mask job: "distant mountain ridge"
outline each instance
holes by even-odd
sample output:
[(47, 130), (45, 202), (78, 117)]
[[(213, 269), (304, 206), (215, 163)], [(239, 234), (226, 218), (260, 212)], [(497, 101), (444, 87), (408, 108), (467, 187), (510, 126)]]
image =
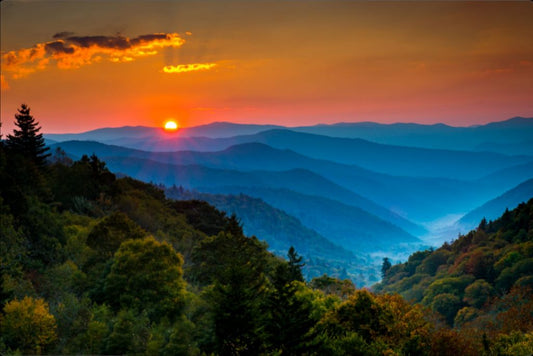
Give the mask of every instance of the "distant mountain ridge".
[[(322, 178), (309, 171), (298, 169), (280, 172), (261, 171), (243, 172), (208, 168), (196, 165), (183, 166), (167, 164), (145, 159), (117, 157), (104, 157), (109, 169), (115, 172), (123, 173), (140, 180), (147, 182), (162, 183), (167, 186), (180, 185), (190, 189), (199, 189), (203, 187), (210, 187), (210, 192), (217, 193), (225, 193), (224, 187), (235, 185), (252, 188), (251, 189), (269, 188), (293, 190), (301, 194), (313, 195), (318, 193), (328, 197), (333, 197), (344, 200), (349, 205), (349, 196), (358, 197), (353, 193)], [(359, 231), (364, 231), (365, 238), (371, 237), (377, 241), (397, 237), (408, 242), (417, 241), (415, 237), (400, 228), (385, 221), (361, 209), (355, 207), (364, 218), (359, 219), (370, 226), (382, 226), (381, 232), (374, 232), (364, 226), (358, 226)], [(316, 192), (316, 187), (321, 187), (320, 191)]]
[(493, 220), (502, 215), (506, 209), (511, 210), (515, 208), (521, 203), (526, 202), (533, 197), (533, 179), (529, 179), (514, 188), (491, 200), (467, 214), (458, 221), (458, 224), (468, 229), (474, 229), (484, 217), (487, 220)]
[[(514, 118), (505, 121), (470, 127), (456, 127), (440, 124), (431, 125), (409, 124), (345, 123), (288, 128), (274, 125), (246, 125), (222, 122), (183, 129), (171, 134), (159, 128), (133, 127), (102, 129), (70, 136), (58, 135), (46, 138), (59, 141), (65, 138), (93, 138), (100, 142), (65, 141), (52, 145), (53, 149), (61, 147), (74, 158), (93, 153), (106, 161), (112, 170), (150, 182), (182, 185), (187, 188), (218, 194), (238, 194), (243, 192), (291, 215), (323, 235), (334, 235), (337, 240), (352, 245), (350, 236), (376, 236), (380, 223), (388, 232), (382, 235), (393, 242), (392, 232), (396, 226), (402, 231), (395, 234), (405, 241), (412, 241), (411, 237), (422, 236), (430, 241), (430, 236), (422, 226), (444, 238), (456, 219), (533, 177), (533, 156), (527, 155), (533, 118)], [(367, 235), (364, 226), (358, 230), (349, 227), (350, 222), (373, 227), (375, 233)], [(286, 198), (290, 196), (297, 202), (307, 202), (300, 208)], [(324, 220), (328, 221), (338, 221), (337, 227), (329, 228)], [(327, 211), (321, 216), (319, 210)]]
[(144, 138), (171, 137), (193, 137), (220, 138), (254, 134), (263, 131), (274, 129), (284, 129), (284, 126), (274, 125), (240, 124), (228, 122), (213, 122), (209, 124), (183, 128), (178, 129), (176, 132), (167, 132), (162, 128), (143, 126), (130, 126), (101, 128), (79, 133), (71, 133), (61, 134), (51, 133), (45, 134), (45, 138), (60, 142), (73, 140), (94, 141), (105, 143), (112, 143), (118, 140), (127, 139)]
[[(212, 152), (202, 152), (186, 151), (161, 153), (136, 150), (93, 142), (67, 141), (51, 147), (61, 147), (78, 158), (85, 153), (95, 153), (100, 157), (115, 157), (133, 157), (177, 165), (199, 165), (209, 168), (247, 172), (260, 170), (279, 171), (302, 169), (315, 173), (338, 185), (355, 193), (337, 195), (339, 201), (357, 206), (416, 235), (424, 234), (424, 229), (409, 222), (405, 218), (417, 221), (429, 221), (447, 213), (462, 214), (480, 205), (514, 185), (512, 181), (522, 181), (533, 176), (533, 165), (516, 166), (496, 172), (495, 174), (473, 182), (453, 179), (394, 176), (378, 173), (352, 165), (347, 165), (311, 158), (286, 149), (276, 149), (262, 143), (250, 143), (233, 146), (222, 151)], [(511, 184), (505, 183), (511, 180)]]
[(245, 143), (262, 143), (278, 149), (289, 149), (300, 154), (318, 159), (327, 160), (343, 164), (356, 165), (369, 170), (392, 175), (427, 177), (440, 177), (466, 179), (474, 179), (479, 178), (503, 168), (531, 161), (532, 157), (524, 156), (511, 156), (493, 153), (446, 150), (438, 150), (419, 148), (384, 145), (360, 139), (340, 138), (295, 132), (288, 130), (268, 130), (257, 134), (215, 139), (203, 138), (187, 138), (167, 140), (152, 141), (145, 139), (137, 139), (129, 144), (120, 143), (121, 146), (150, 151), (185, 151), (190, 150), (204, 152), (211, 152), (223, 150), (233, 146)]
[[(507, 120), (480, 125), (476, 125), (465, 127), (457, 127), (444, 124), (430, 124), (404, 123), (383, 124), (372, 122), (345, 122), (333, 124), (321, 124), (310, 126), (288, 127), (276, 125), (242, 124), (227, 122), (214, 122), (209, 124), (183, 128), (174, 133), (165, 133), (162, 128), (131, 126), (99, 129), (75, 134), (45, 134), (46, 138), (56, 141), (79, 140), (95, 140), (105, 143), (124, 145), (134, 145), (135, 140), (141, 138), (149, 138), (153, 141), (159, 141), (158, 145), (162, 147), (166, 146), (169, 150), (186, 149), (184, 146), (171, 148), (168, 142), (164, 143), (165, 139), (204, 138), (226, 138), (245, 135), (251, 135), (274, 129), (280, 129), (343, 138), (359, 138), (383, 144), (436, 149), (478, 151), (486, 151), (509, 154), (519, 154), (533, 155), (533, 118), (515, 117)], [(190, 143), (189, 148), (194, 148)]]

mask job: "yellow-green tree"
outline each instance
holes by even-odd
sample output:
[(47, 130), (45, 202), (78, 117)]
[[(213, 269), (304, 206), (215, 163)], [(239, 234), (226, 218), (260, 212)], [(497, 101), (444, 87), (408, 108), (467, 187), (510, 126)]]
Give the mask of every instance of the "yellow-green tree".
[(43, 352), (47, 346), (53, 343), (57, 339), (56, 330), (56, 322), (54, 316), (50, 314), (48, 304), (42, 299), (35, 299), (31, 297), (25, 297), (21, 300), (13, 300), (7, 303), (4, 309), (4, 314), (0, 322), (2, 334), (2, 338), (7, 347), (13, 350), (19, 350), (24, 353), (39, 354)]
[(182, 268), (183, 259), (169, 244), (156, 241), (152, 236), (141, 240), (130, 240), (123, 243), (115, 254), (111, 270), (105, 281), (105, 294), (108, 302), (114, 309), (132, 309), (140, 312), (144, 310), (152, 320), (158, 320), (163, 317), (173, 320), (180, 316), (184, 303), (185, 283), (182, 278), (183, 272)]

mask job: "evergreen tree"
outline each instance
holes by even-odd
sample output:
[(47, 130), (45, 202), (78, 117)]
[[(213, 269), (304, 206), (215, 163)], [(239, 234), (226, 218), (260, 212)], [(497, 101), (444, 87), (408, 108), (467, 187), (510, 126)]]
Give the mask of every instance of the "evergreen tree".
[(387, 275), (388, 272), (392, 266), (392, 264), (389, 259), (390, 258), (385, 257), (383, 260), (381, 271), (382, 279), (384, 279)]
[(50, 149), (45, 146), (43, 135), (39, 132), (41, 128), (38, 123), (30, 113), (30, 109), (26, 104), (22, 104), (20, 109), (18, 109), (18, 114), (15, 114), (15, 125), (21, 130), (14, 129), (13, 135), (8, 135), (6, 143), (9, 148), (16, 152), (21, 154), (30, 159), (40, 167), (44, 166), (46, 160), (51, 154), (46, 152)]
[(304, 299), (298, 296), (298, 291), (304, 288), (304, 284), (294, 278), (293, 273), (292, 266), (284, 262), (275, 267), (272, 277), (272, 287), (267, 300), (270, 316), (265, 322), (265, 331), (267, 332), (270, 351), (274, 354), (291, 355), (302, 355), (309, 351), (309, 345), (313, 337), (311, 330), (317, 321), (311, 317), (312, 308), (311, 304)]
[(294, 280), (302, 282), (304, 281), (303, 275), (301, 271), (301, 268), (306, 264), (301, 262), (302, 261), (302, 257), (298, 255), (294, 247), (292, 245), (288, 251), (288, 255), (289, 261), (288, 260), (291, 281), (292, 280)]

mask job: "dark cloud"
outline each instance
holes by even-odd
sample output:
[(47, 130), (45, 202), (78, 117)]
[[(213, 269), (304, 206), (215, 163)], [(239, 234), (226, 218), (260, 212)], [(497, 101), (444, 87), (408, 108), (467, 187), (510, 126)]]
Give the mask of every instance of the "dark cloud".
[(131, 44), (136, 45), (140, 43), (150, 42), (156, 40), (160, 40), (169, 39), (171, 35), (163, 33), (158, 33), (160, 34), (153, 34), (141, 35), (135, 38), (131, 39)]
[(69, 54), (73, 54), (75, 49), (71, 47), (67, 47), (63, 41), (56, 41), (52, 42), (49, 42), (45, 44), (45, 49), (48, 53), (55, 54), (62, 54), (60, 53)]
[(118, 49), (123, 50), (142, 44), (160, 40), (167, 40), (171, 38), (172, 34), (160, 33), (155, 34), (148, 34), (139, 36), (131, 39), (120, 35), (112, 36), (73, 36), (61, 37), (67, 41), (85, 48), (95, 46), (103, 48)]
[(55, 39), (59, 39), (66, 38), (70, 36), (73, 36), (74, 34), (73, 32), (63, 31), (65, 32), (60, 32), (53, 35), (54, 40)]
[[(172, 47), (174, 48), (182, 46), (185, 41), (178, 33), (158, 33), (141, 35), (131, 39), (122, 35), (108, 36), (74, 36), (68, 32), (55, 33), (51, 42), (38, 43), (31, 47), (3, 53), (1, 63), (2, 75), (9, 73), (10, 78), (16, 79), (55, 64), (60, 69), (77, 68), (104, 60), (108, 60), (116, 63), (125, 62), (130, 62), (140, 57), (154, 55), (160, 50)], [(6, 76), (2, 80), (2, 87), (7, 88)]]
[(133, 47), (129, 39), (125, 37), (121, 36), (72, 36), (65, 39), (81, 47), (88, 48), (86, 47), (96, 46), (102, 48), (106, 48), (119, 49), (123, 50)]

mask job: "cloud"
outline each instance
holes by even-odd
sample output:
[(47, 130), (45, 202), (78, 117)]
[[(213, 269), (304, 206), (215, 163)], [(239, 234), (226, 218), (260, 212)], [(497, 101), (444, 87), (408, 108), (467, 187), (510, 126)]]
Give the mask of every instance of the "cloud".
[(56, 39), (61, 38), (65, 38), (74, 35), (74, 33), (73, 32), (69, 32), (65, 31), (66, 32), (60, 32), (53, 35), (53, 38)]
[[(173, 47), (180, 47), (186, 42), (176, 33), (161, 33), (147, 34), (132, 38), (120, 35), (112, 36), (75, 36), (70, 32), (60, 32), (53, 36), (53, 41), (35, 44), (33, 47), (2, 53), (2, 72), (14, 79), (22, 77), (54, 65), (62, 69), (77, 68), (104, 60), (115, 62), (128, 62), (140, 57), (157, 54), (159, 49)], [(7, 86), (6, 78), (2, 82)]]
[(196, 63), (194, 64), (184, 64), (173, 66), (166, 66), (163, 68), (163, 72), (168, 73), (182, 73), (194, 71), (207, 70), (211, 69), (217, 65), (214, 63)]
[(61, 53), (68, 54), (73, 54), (75, 50), (74, 48), (66, 46), (64, 41), (53, 41), (55, 42), (50, 42), (45, 44), (45, 49), (48, 53), (55, 54)]

